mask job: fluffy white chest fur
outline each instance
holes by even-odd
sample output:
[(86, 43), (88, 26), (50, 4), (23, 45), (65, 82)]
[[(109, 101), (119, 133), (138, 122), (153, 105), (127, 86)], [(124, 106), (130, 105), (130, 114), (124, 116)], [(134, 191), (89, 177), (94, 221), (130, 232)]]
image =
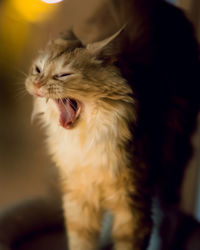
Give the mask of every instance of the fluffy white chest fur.
[[(43, 122), (46, 127), (47, 135), (47, 142), (50, 154), (52, 155), (54, 160), (59, 168), (68, 175), (72, 171), (78, 168), (92, 168), (97, 172), (103, 168), (108, 170), (111, 168), (118, 168), (118, 162), (116, 148), (116, 139), (115, 141), (116, 132), (114, 128), (110, 125), (112, 121), (105, 121), (98, 112), (91, 111), (91, 107), (86, 107), (84, 111), (83, 118), (88, 117), (88, 119), (81, 119), (75, 127), (71, 129), (65, 129), (59, 125), (59, 112), (54, 102), (51, 100), (46, 104), (45, 99), (37, 98), (35, 104), (34, 113), (43, 113)], [(112, 116), (110, 116), (111, 120)]]

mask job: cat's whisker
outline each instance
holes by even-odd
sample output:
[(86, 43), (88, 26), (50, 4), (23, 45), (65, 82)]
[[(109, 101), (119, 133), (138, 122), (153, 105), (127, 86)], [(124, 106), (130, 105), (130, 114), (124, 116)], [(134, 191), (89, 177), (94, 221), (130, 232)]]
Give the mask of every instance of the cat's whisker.
[[(62, 98), (60, 98), (61, 101), (63, 105), (67, 112), (68, 112), (68, 109), (67, 109), (65, 104)], [(68, 97), (63, 99), (67, 99), (65, 100), (69, 101), (70, 105), (72, 105), (69, 98)], [(73, 108), (75, 108), (74, 105)]]
[(23, 91), (24, 93), (28, 93), (27, 92), (25, 88), (24, 85), (18, 84), (17, 88), (16, 88), (15, 92), (18, 91), (16, 92)]
[(17, 82), (16, 80), (14, 83), (15, 86), (16, 84), (17, 88), (20, 87), (24, 88), (25, 90), (24, 81), (21, 81), (19, 78)]
[(25, 92), (27, 91), (19, 91), (15, 93), (16, 98), (17, 97), (21, 97), (26, 96), (29, 94)]
[(17, 95), (24, 95), (24, 96), (29, 94), (25, 91), (23, 90), (19, 90), (14, 93)]
[(48, 98), (57, 99), (58, 98), (58, 94), (59, 95), (62, 93), (59, 88), (58, 88), (55, 86), (50, 86), (47, 91), (48, 91)]
[(24, 89), (17, 89), (19, 90), (15, 91), (14, 97), (18, 99), (19, 98), (20, 98), (24, 97), (28, 95), (27, 91)]
[(72, 106), (75, 111), (77, 108), (72, 102), (70, 99), (71, 98), (66, 98), (69, 102), (71, 106)]
[[(66, 103), (64, 103), (62, 98), (59, 98), (59, 99), (62, 103), (64, 107), (67, 112), (68, 114), (69, 112), (65, 104)], [(67, 97), (66, 99), (68, 99)]]
[(27, 77), (29, 75), (23, 71), (19, 69), (16, 70), (19, 74), (20, 72), (23, 76)]
[(59, 98), (59, 99), (62, 103), (64, 107), (66, 110), (67, 111), (68, 111), (64, 103), (62, 98)]
[(23, 97), (27, 95), (28, 95), (28, 93), (24, 86), (25, 85), (21, 83), (23, 82), (15, 82), (16, 88), (11, 92), (14, 92), (14, 96), (17, 97)]

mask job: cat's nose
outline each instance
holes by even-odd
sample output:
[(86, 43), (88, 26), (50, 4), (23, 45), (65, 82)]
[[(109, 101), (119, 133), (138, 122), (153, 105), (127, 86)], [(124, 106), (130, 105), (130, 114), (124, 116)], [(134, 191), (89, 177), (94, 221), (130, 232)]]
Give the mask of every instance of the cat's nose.
[(38, 82), (34, 82), (34, 85), (36, 89), (38, 89), (44, 84), (40, 81), (36, 81)]

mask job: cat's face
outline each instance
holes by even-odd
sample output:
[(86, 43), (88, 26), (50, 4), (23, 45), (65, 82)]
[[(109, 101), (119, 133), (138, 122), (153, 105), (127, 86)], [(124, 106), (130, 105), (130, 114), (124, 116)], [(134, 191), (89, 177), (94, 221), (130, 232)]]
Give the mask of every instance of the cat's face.
[(96, 104), (105, 100), (120, 100), (125, 96), (131, 94), (131, 90), (121, 77), (117, 68), (110, 63), (105, 63), (105, 59), (100, 59), (98, 49), (94, 46), (83, 47), (69, 42), (65, 40), (58, 39), (49, 45), (47, 47), (32, 64), (29, 75), (26, 80), (25, 84), (28, 92), (32, 95), (39, 98), (44, 98), (47, 102), (50, 98), (54, 103), (60, 113), (59, 124), (65, 128), (71, 128), (79, 118), (85, 106), (92, 104), (90, 103)]

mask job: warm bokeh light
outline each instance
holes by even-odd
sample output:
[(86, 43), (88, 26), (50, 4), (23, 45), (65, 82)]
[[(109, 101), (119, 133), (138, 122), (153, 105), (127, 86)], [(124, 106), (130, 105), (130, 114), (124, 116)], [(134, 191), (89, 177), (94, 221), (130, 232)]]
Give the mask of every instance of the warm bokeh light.
[(1, 59), (7, 63), (5, 67), (9, 66), (11, 61), (14, 62), (20, 60), (21, 55), (28, 40), (31, 35), (31, 28), (35, 22), (40, 23), (52, 18), (56, 12), (61, 4), (48, 4), (39, 0), (5, 0), (1, 6), (0, 25), (0, 42), (1, 46), (0, 49)]
[(56, 6), (57, 5), (48, 5), (40, 0), (10, 0), (10, 1), (12, 5), (21, 16), (22, 17), (28, 21), (33, 22), (41, 21), (42, 20), (46, 18), (55, 10)]
[(50, 4), (57, 3), (62, 1), (64, 0), (40, 0), (42, 1)]

